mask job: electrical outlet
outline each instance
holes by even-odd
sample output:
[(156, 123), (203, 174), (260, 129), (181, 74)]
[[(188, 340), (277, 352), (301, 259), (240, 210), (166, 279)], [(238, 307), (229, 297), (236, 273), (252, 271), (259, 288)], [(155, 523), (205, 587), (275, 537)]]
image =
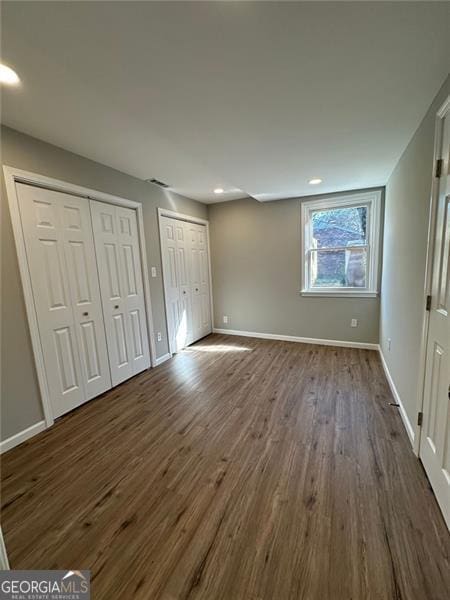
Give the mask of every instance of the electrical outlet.
[(358, 325), (358, 320), (353, 318), (352, 320), (351, 318), (351, 327), (357, 327)]
[(228, 316), (224, 315), (223, 318), (223, 322), (224, 324), (228, 324)]
[(152, 278), (156, 278), (157, 276), (157, 271), (156, 267), (152, 266), (151, 269), (151, 276)]
[(157, 341), (160, 342), (162, 341), (162, 336), (161, 332), (158, 332), (157, 335)]
[(388, 338), (387, 341), (387, 345), (388, 351), (391, 351), (391, 338)]

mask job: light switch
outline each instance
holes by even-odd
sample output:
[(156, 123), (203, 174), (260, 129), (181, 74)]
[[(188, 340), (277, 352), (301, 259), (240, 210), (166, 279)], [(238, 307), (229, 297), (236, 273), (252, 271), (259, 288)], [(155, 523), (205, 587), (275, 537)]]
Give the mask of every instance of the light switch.
[(152, 266), (151, 269), (151, 276), (152, 278), (156, 278), (157, 276), (157, 271), (156, 267)]

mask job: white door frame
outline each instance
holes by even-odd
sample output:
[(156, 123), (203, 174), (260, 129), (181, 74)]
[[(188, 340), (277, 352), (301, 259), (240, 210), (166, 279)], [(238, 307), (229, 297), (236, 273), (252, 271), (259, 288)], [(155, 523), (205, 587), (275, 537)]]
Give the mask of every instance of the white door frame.
[(20, 215), (16, 182), (24, 183), (82, 197), (136, 210), (138, 227), (144, 291), (150, 349), (150, 356), (151, 366), (155, 366), (156, 354), (147, 261), (143, 223), (143, 211), (140, 203), (38, 174), (26, 171), (10, 166), (4, 166), (3, 169), (20, 273), (34, 356), (46, 425), (49, 427), (55, 422), (51, 406), (41, 344), (30, 276)]
[[(436, 175), (436, 161), (441, 158), (442, 122), (446, 115), (450, 110), (450, 97), (449, 95), (437, 112), (436, 115), (435, 128), (434, 151), (432, 167), (432, 182), (430, 204), (430, 210), (428, 232), (426, 265), (424, 291), (423, 294), (423, 306), (426, 306), (427, 296), (431, 294), (431, 290), (433, 266), (433, 256), (436, 231), (436, 215), (438, 203), (439, 185), (439, 179)], [(418, 394), (416, 403), (417, 409), (417, 413), (422, 412), (424, 403), (426, 367), (426, 360), (430, 311), (424, 309), (420, 350), (420, 358), (418, 388)], [(419, 456), (420, 450), (421, 426), (418, 425), (416, 420), (413, 448), (416, 455)]]
[(1, 526), (0, 529), (0, 570), (9, 570), (10, 568), (7, 553), (2, 531)]
[(212, 285), (211, 255), (210, 248), (209, 220), (181, 213), (171, 210), (162, 208), (158, 208), (158, 221), (160, 241), (160, 245), (162, 269), (165, 312), (166, 310), (166, 319), (167, 337), (169, 345), (169, 352), (172, 356), (175, 351), (173, 347), (173, 342), (170, 336), (168, 321), (169, 308), (168, 307), (168, 295), (166, 289), (166, 279), (167, 275), (164, 269), (164, 262), (162, 254), (163, 250), (163, 243), (161, 221), (161, 217), (167, 217), (198, 224), (206, 226), (206, 231), (208, 255), (208, 266), (210, 298), (211, 327), (214, 328), (213, 296)]

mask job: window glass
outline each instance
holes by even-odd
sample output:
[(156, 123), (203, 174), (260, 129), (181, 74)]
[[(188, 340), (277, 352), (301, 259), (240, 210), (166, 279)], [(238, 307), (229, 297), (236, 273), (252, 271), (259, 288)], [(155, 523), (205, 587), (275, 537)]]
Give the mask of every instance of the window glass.
[(342, 288), (349, 287), (366, 288), (367, 256), (367, 252), (365, 248), (357, 249), (351, 248), (346, 250), (331, 250), (327, 251), (319, 250), (310, 252), (310, 261), (311, 287), (325, 287)]
[(365, 245), (367, 241), (367, 206), (358, 207), (336, 208), (324, 210), (316, 210), (312, 212), (312, 235), (313, 247), (322, 248), (334, 248), (345, 247), (355, 245)]

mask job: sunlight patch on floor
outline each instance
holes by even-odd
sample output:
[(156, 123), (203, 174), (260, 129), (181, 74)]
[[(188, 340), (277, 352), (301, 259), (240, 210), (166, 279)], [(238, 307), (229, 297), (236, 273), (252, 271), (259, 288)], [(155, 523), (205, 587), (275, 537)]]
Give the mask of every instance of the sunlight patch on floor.
[(183, 351), (188, 352), (198, 352), (196, 351), (203, 352), (244, 352), (251, 351), (251, 349), (247, 347), (234, 345), (230, 344), (212, 345), (208, 345), (196, 345), (191, 348), (187, 348)]

